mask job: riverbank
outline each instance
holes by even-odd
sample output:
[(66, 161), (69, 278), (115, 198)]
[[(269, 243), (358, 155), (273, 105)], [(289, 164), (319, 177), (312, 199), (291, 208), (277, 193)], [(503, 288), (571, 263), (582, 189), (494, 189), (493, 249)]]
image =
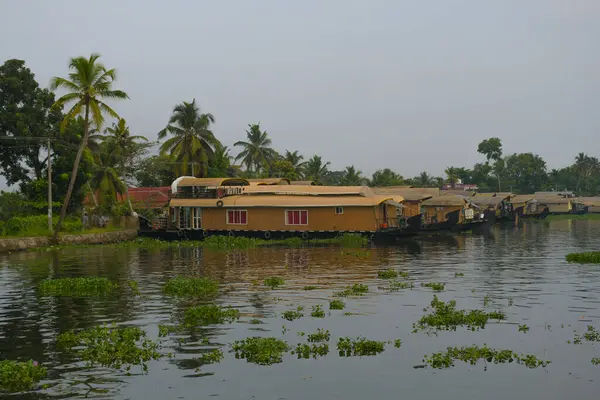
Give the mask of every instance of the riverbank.
[[(139, 235), (137, 229), (127, 229), (129, 230), (112, 231), (97, 233), (60, 235), (58, 245), (96, 245), (101, 244), (116, 243), (133, 240)], [(36, 237), (24, 237), (4, 238), (0, 239), (0, 253), (29, 250), (32, 249), (46, 247), (53, 245), (52, 241), (50, 236), (38, 236)]]

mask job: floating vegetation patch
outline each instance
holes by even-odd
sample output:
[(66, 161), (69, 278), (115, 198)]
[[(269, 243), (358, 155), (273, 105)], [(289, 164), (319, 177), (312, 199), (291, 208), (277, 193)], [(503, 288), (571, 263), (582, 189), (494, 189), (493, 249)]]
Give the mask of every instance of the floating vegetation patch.
[(387, 270), (378, 271), (378, 277), (381, 279), (392, 279), (397, 277), (398, 276), (398, 272), (393, 269), (385, 269)]
[(218, 283), (210, 279), (206, 278), (175, 277), (169, 280), (164, 287), (163, 290), (166, 294), (180, 296), (190, 296), (207, 298), (216, 296), (218, 289)]
[(529, 368), (545, 367), (551, 362), (538, 359), (533, 355), (518, 354), (510, 350), (500, 350), (490, 349), (485, 345), (482, 347), (477, 346), (461, 347), (448, 347), (446, 352), (440, 352), (427, 355), (422, 359), (424, 363), (434, 368), (441, 369), (453, 367), (456, 359), (474, 365), (480, 360), (496, 364), (513, 362), (527, 366)]
[(329, 309), (332, 310), (342, 310), (344, 309), (346, 305), (345, 304), (342, 300), (331, 300), (329, 303)]
[(530, 329), (526, 324), (523, 324), (518, 326), (518, 331), (521, 332), (527, 333)]
[(214, 349), (209, 351), (208, 351), (200, 355), (197, 359), (201, 364), (211, 364), (218, 363), (223, 360), (224, 356), (224, 355), (221, 349)]
[(230, 306), (226, 307), (222, 307), (217, 305), (204, 305), (188, 308), (184, 313), (183, 322), (186, 327), (193, 327), (203, 325), (231, 323), (239, 318), (239, 310), (235, 309)]
[(70, 278), (48, 279), (42, 280), (39, 285), (39, 291), (42, 296), (63, 296), (78, 297), (100, 295), (108, 294), (118, 286), (106, 278), (98, 277), (79, 277), (77, 278)]
[(320, 328), (313, 334), (308, 334), (307, 338), (308, 342), (312, 342), (316, 343), (321, 342), (328, 342), (330, 339), (330, 334), (329, 330), (324, 330)]
[(394, 347), (396, 348), (400, 348), (402, 344), (402, 343), (401, 339), (395, 339), (394, 342)]
[(492, 300), (490, 296), (489, 295), (485, 295), (483, 301), (484, 307), (486, 307), (493, 302), (492, 301)]
[(139, 289), (139, 285), (137, 281), (133, 280), (131, 280), (127, 281), (127, 283), (134, 295), (141, 295), (141, 293)]
[(249, 362), (261, 365), (270, 365), (282, 362), (283, 355), (290, 350), (290, 346), (285, 341), (272, 337), (252, 337), (242, 340), (233, 342), (231, 345), (231, 351), (235, 353), (235, 357), (239, 359), (244, 359)]
[(307, 285), (303, 287), (303, 290), (308, 291), (310, 291), (318, 289), (318, 287), (317, 286)]
[(172, 333), (177, 333), (181, 331), (182, 330), (182, 326), (178, 325), (171, 325), (159, 324), (158, 327), (159, 332), (158, 335), (160, 337), (164, 337), (168, 336)]
[(137, 327), (118, 327), (114, 324), (110, 326), (99, 326), (76, 333), (71, 331), (60, 334), (57, 339), (57, 346), (65, 350), (72, 352), (81, 360), (86, 362), (89, 368), (98, 365), (118, 369), (125, 367), (126, 372), (130, 370), (132, 366), (137, 365), (141, 367), (144, 373), (148, 372), (147, 362), (153, 359), (158, 360), (161, 356), (158, 350), (159, 344), (147, 338), (145, 331)]
[(599, 365), (600, 365), (600, 357), (595, 357), (597, 358), (592, 358), (591, 363), (596, 366)]
[(312, 344), (312, 346), (307, 344), (298, 344), (294, 350), (292, 350), (292, 354), (296, 354), (298, 359), (305, 359), (321, 357), (327, 355), (329, 352), (329, 346), (325, 342), (321, 344)]
[(285, 280), (282, 277), (274, 276), (264, 280), (264, 285), (271, 288), (272, 289), (274, 289), (285, 284)]
[(286, 311), (281, 314), (283, 318), (289, 321), (292, 321), (296, 319), (302, 318), (304, 315), (302, 312), (294, 310), (288, 310), (290, 311)]
[(409, 279), (409, 273), (405, 271), (399, 271), (398, 274), (398, 276), (403, 278), (404, 279)]
[(260, 324), (264, 324), (264, 322), (262, 320), (258, 319), (252, 319), (249, 321), (247, 321), (251, 324), (256, 325)]
[(600, 263), (600, 252), (585, 252), (581, 253), (571, 253), (566, 255), (566, 260), (570, 262), (583, 263)]
[(456, 301), (452, 300), (447, 303), (439, 300), (435, 295), (429, 307), (424, 310), (430, 312), (423, 316), (417, 323), (413, 324), (414, 332), (421, 330), (456, 330), (458, 326), (464, 326), (473, 331), (485, 328), (489, 319), (504, 320), (506, 316), (501, 312), (496, 311), (487, 313), (481, 310), (473, 310), (469, 311), (463, 310), (456, 310)]
[(341, 357), (360, 356), (369, 356), (376, 355), (384, 351), (385, 347), (385, 342), (381, 341), (369, 340), (363, 337), (359, 337), (355, 339), (348, 337), (342, 337), (338, 339), (337, 346), (338, 353)]
[(580, 344), (584, 341), (593, 342), (600, 342), (600, 331), (596, 330), (593, 325), (588, 325), (587, 330), (583, 335), (579, 336), (580, 335), (575, 335), (573, 342), (575, 344)]
[(367, 258), (371, 256), (371, 252), (368, 250), (358, 250), (354, 251), (342, 251), (343, 256), (344, 255), (356, 257), (361, 258)]
[(354, 248), (363, 247), (368, 245), (368, 238), (359, 234), (345, 234), (343, 235), (331, 240), (333, 244), (334, 243), (338, 244), (343, 247), (356, 247)]
[(379, 287), (379, 289), (389, 291), (397, 291), (405, 289), (410, 289), (414, 288), (414, 283), (405, 281), (390, 280), (387, 287)]
[(46, 378), (47, 374), (47, 369), (43, 367), (37, 362), (30, 360), (26, 362), (22, 362), (11, 360), (0, 361), (0, 390), (1, 390), (13, 393), (32, 390), (40, 380)]
[(368, 292), (369, 290), (368, 286), (364, 284), (356, 284), (347, 287), (343, 290), (332, 294), (336, 297), (360, 296)]
[(325, 312), (322, 305), (316, 305), (312, 306), (311, 316), (317, 318), (324, 318), (325, 316)]
[(454, 276), (457, 277), (464, 277), (464, 273), (455, 273)]
[(432, 282), (428, 283), (423, 283), (422, 286), (425, 287), (431, 288), (433, 291), (438, 292), (444, 291), (445, 287), (445, 284), (443, 283), (439, 283)]

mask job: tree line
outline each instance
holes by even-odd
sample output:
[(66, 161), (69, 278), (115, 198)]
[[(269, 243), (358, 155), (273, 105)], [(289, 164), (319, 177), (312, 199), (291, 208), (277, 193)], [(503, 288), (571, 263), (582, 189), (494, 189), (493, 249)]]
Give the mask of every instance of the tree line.
[[(415, 177), (405, 177), (389, 168), (378, 170), (369, 177), (351, 164), (343, 170), (332, 170), (330, 163), (315, 153), (307, 159), (295, 149), (279, 152), (273, 148), (271, 137), (258, 123), (249, 124), (243, 140), (235, 142), (231, 148), (221, 143), (211, 130), (216, 121), (215, 115), (202, 111), (194, 99), (175, 105), (165, 127), (157, 132), (158, 143), (153, 143), (143, 136), (132, 133), (125, 119), (112, 108), (112, 101), (129, 99), (126, 92), (115, 88), (116, 71), (103, 66), (97, 53), (87, 57), (77, 57), (70, 60), (68, 77), (53, 77), (49, 90), (41, 87), (23, 60), (7, 60), (0, 68), (0, 172), (9, 184), (18, 187), (18, 193), (3, 193), (0, 203), (0, 213), (12, 207), (22, 207), (41, 213), (47, 206), (47, 189), (48, 143), (51, 143), (52, 185), (54, 193), (54, 207), (60, 208), (59, 226), (69, 211), (79, 208), (85, 196), (90, 197), (98, 207), (112, 213), (131, 213), (133, 209), (128, 194), (128, 186), (156, 187), (169, 185), (178, 176), (267, 178), (274, 177), (311, 181), (324, 185), (360, 185), (381, 186), (410, 185), (425, 187), (455, 186), (458, 182), (477, 185), (480, 191), (510, 191), (516, 193), (529, 193), (542, 190), (573, 190), (582, 195), (594, 195), (600, 192), (600, 164), (597, 158), (580, 152), (571, 166), (549, 170), (541, 156), (531, 153), (504, 155), (500, 138), (489, 138), (480, 143), (477, 149), (483, 160), (470, 168), (463, 166), (450, 166), (444, 170), (446, 176), (431, 176), (425, 171)], [(57, 99), (52, 91), (60, 88), (67, 92)], [(124, 205), (116, 201), (118, 193), (128, 200)], [(151, 154), (154, 144), (159, 144), (158, 154)]]

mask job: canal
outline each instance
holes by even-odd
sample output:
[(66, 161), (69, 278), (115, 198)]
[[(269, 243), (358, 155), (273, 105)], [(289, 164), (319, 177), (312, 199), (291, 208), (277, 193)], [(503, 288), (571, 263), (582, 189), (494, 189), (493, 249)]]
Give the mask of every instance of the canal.
[[(494, 226), (488, 234), (468, 234), (411, 240), (392, 247), (378, 247), (367, 250), (332, 247), (304, 248), (263, 248), (224, 252), (190, 248), (157, 249), (96, 247), (0, 255), (0, 359), (35, 360), (48, 368), (48, 377), (35, 392), (17, 395), (22, 398), (200, 399), (212, 397), (226, 399), (425, 399), (440, 398), (533, 399), (598, 398), (600, 367), (592, 365), (591, 358), (600, 356), (600, 344), (571, 342), (590, 325), (600, 328), (600, 266), (566, 263), (565, 253), (599, 249), (600, 221), (527, 221), (518, 227)], [(215, 324), (161, 338), (162, 359), (149, 361), (147, 375), (136, 365), (129, 373), (101, 367), (89, 368), (55, 345), (59, 333), (112, 323), (143, 328), (151, 340), (158, 340), (158, 325), (171, 323), (195, 301), (163, 294), (164, 283), (176, 276), (209, 277), (219, 282), (219, 294), (214, 303), (239, 309), (240, 319), (231, 323)], [(290, 352), (274, 365), (258, 365), (234, 356), (229, 344), (252, 336), (275, 337), (294, 347), (320, 328), (330, 332), (328, 355), (302, 360)], [(413, 325), (423, 316), (435, 293), (442, 301), (455, 300), (457, 309), (505, 312), (506, 320), (489, 322), (484, 329), (472, 331), (459, 326), (456, 331), (413, 332)], [(485, 345), (495, 349), (508, 349), (552, 362), (547, 366), (533, 369), (514, 363), (498, 364), (482, 361), (472, 365), (458, 360), (451, 369), (424, 367), (424, 356), (454, 346)], [(41, 296), (37, 286), (43, 278), (102, 276), (120, 284), (110, 295), (80, 298)], [(385, 350), (377, 355), (342, 357), (335, 347), (340, 337), (360, 337), (385, 342)], [(346, 304), (345, 310), (328, 310), (333, 294), (352, 284), (368, 285), (367, 294), (340, 298)], [(391, 269), (407, 275), (399, 278), (415, 286), (390, 292), (388, 280), (379, 278), (378, 271)], [(224, 357), (220, 362), (204, 364), (198, 358), (211, 349), (222, 349)], [(285, 283), (274, 289), (264, 286), (265, 278), (280, 276)], [(304, 316), (291, 322), (281, 317), (283, 312), (299, 309)], [(316, 305), (324, 306), (325, 318), (312, 317), (311, 312)], [(437, 293), (422, 283), (444, 283), (444, 290)], [(136, 280), (142, 295), (134, 295), (126, 282)], [(401, 347), (393, 345), (401, 338)], [(528, 331), (518, 330), (526, 324)]]

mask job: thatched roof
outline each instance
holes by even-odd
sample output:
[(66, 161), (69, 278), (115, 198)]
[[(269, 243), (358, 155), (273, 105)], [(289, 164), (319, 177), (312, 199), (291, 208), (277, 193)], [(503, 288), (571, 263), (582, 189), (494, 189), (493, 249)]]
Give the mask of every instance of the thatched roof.
[(491, 207), (495, 208), (505, 199), (502, 197), (490, 197), (482, 196), (484, 197), (475, 196), (468, 199), (473, 203), (481, 207)]
[(531, 195), (516, 195), (510, 199), (513, 204), (518, 204), (530, 202), (530, 201), (534, 200), (534, 195), (530, 194)]
[(439, 195), (439, 189), (435, 188), (417, 188), (395, 187), (376, 187), (372, 188), (373, 192), (380, 195), (399, 195), (403, 197), (407, 201), (420, 201), (435, 197)]
[(450, 189), (448, 190), (440, 190), (440, 196), (455, 196), (455, 195), (467, 197), (473, 196), (475, 193), (474, 191), (470, 191), (458, 189)]
[(515, 195), (509, 192), (501, 192), (483, 193), (479, 193), (479, 192), (475, 194), (474, 193), (473, 197), (492, 197), (496, 198), (509, 199)]
[(290, 180), (286, 178), (267, 178), (263, 179), (248, 179), (248, 182), (253, 186), (266, 185), (290, 185)]
[(192, 187), (190, 186), (203, 187), (216, 188), (222, 186), (247, 186), (250, 184), (247, 179), (235, 178), (201, 178), (189, 177), (185, 176), (176, 179), (171, 186), (172, 193), (176, 193), (178, 187)]
[(228, 196), (221, 199), (186, 199), (172, 198), (170, 201), (170, 207), (202, 207), (217, 208), (217, 201), (222, 201), (225, 208), (277, 207), (288, 208), (336, 207), (352, 206), (357, 207), (374, 207), (384, 202), (388, 202), (393, 205), (398, 204), (393, 200), (386, 196), (372, 196), (368, 197), (360, 196), (309, 196), (263, 195), (259, 196), (239, 195), (234, 196)]
[(288, 185), (276, 185), (268, 186), (263, 185), (259, 186), (250, 186), (244, 187), (244, 194), (266, 194), (289, 195), (311, 196), (334, 195), (332, 196), (349, 195), (370, 196), (374, 196), (375, 194), (371, 189), (366, 186), (310, 186)]
[(600, 197), (580, 197), (574, 200), (585, 205), (586, 206), (600, 207)]
[(575, 200), (574, 199), (566, 198), (554, 195), (548, 196), (550, 195), (544, 195), (546, 196), (536, 194), (534, 198), (536, 200), (541, 204), (568, 204), (571, 200)]
[(467, 198), (463, 196), (453, 195), (447, 195), (443, 196), (434, 197), (430, 199), (426, 200), (421, 204), (424, 206), (442, 206), (440, 207), (449, 206), (463, 206), (469, 202)]
[(290, 183), (291, 185), (302, 186), (311, 186), (315, 185), (315, 182), (313, 181), (291, 181)]

